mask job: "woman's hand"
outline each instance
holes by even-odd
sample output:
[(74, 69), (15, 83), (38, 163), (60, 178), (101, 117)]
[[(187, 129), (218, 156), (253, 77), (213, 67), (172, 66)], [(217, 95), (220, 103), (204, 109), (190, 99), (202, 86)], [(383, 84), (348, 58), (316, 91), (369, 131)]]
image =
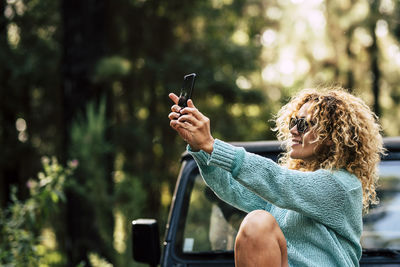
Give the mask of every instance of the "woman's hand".
[(188, 100), (188, 107), (182, 109), (181, 107), (177, 105), (179, 97), (172, 93), (169, 93), (169, 98), (176, 104), (171, 107), (171, 112), (168, 116), (170, 120), (170, 126), (179, 133), (179, 134), (191, 147), (193, 151), (202, 150), (210, 154), (213, 150), (214, 139), (211, 135), (210, 128), (210, 122), (209, 118), (203, 115), (194, 105), (191, 99)]

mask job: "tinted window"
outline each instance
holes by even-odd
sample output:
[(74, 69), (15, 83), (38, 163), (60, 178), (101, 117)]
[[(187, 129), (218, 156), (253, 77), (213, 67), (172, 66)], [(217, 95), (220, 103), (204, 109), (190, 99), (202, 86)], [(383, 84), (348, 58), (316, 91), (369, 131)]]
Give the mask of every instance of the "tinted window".
[(364, 216), (364, 229), (361, 241), (364, 248), (391, 248), (400, 249), (400, 161), (382, 161), (380, 167), (380, 185), (377, 190), (380, 203), (376, 206), (372, 208), (368, 214)]
[(242, 212), (226, 204), (217, 198), (215, 194), (206, 186), (200, 175), (197, 175), (195, 178), (192, 191), (190, 196), (190, 200), (184, 230), (182, 246), (182, 251), (185, 253), (219, 251), (233, 250), (235, 239), (239, 225), (245, 214)]

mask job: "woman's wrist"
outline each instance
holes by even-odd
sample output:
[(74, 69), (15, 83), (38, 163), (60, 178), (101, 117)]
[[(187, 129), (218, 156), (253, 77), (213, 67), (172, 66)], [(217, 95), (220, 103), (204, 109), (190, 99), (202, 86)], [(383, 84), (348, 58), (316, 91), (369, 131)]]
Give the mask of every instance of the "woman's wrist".
[(211, 154), (213, 150), (214, 142), (215, 141), (213, 137), (211, 137), (211, 139), (207, 142), (206, 143), (201, 149), (202, 150), (209, 154)]

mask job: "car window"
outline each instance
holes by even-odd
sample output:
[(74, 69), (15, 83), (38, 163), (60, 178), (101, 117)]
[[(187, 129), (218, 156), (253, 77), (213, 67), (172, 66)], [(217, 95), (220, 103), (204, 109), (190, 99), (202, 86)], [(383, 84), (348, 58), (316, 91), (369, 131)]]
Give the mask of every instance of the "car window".
[(197, 175), (194, 181), (193, 188), (191, 192), (189, 206), (186, 219), (183, 236), (182, 249), (184, 253), (217, 251), (228, 251), (233, 250), (235, 238), (241, 221), (244, 217), (244, 213), (221, 201), (205, 184), (200, 175)]
[[(224, 251), (232, 251), (234, 248), (234, 243), (237, 232), (245, 213), (221, 201), (206, 185), (198, 173), (194, 178), (193, 187), (188, 188), (190, 191), (189, 203), (184, 225), (182, 239), (179, 243), (181, 247), (181, 253), (192, 253)], [(362, 248), (391, 248), (400, 249), (400, 161), (382, 161), (380, 167), (380, 185), (377, 191), (380, 202), (377, 206), (371, 208), (369, 213), (364, 216), (364, 229), (361, 240)]]
[(396, 160), (392, 161), (382, 161), (380, 165), (380, 174), (379, 185), (377, 193), (380, 203), (371, 209), (369, 213), (364, 216), (364, 229), (361, 240), (363, 248), (383, 248), (400, 249), (400, 161)]

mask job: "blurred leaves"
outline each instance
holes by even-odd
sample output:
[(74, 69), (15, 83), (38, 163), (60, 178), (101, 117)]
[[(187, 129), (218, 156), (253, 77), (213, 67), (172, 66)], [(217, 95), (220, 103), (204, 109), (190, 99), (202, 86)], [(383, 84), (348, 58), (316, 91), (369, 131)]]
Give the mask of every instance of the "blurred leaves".
[[(112, 150), (112, 145), (106, 140), (106, 131), (109, 123), (106, 119), (106, 104), (104, 96), (97, 105), (93, 102), (88, 103), (86, 109), (86, 114), (80, 114), (72, 124), (70, 131), (71, 139), (69, 150), (70, 157), (75, 158), (79, 161), (79, 165), (77, 169), (74, 177), (69, 184), (68, 191), (70, 209), (67, 213), (73, 218), (69, 218), (68, 222), (77, 236), (81, 236), (80, 240), (74, 240), (75, 244), (73, 252), (84, 260), (89, 257), (88, 252), (96, 252), (106, 257), (106, 259), (113, 259), (114, 252), (112, 248), (113, 232), (113, 186), (111, 178), (111, 174), (107, 172), (107, 166), (111, 165), (109, 154)], [(81, 214), (85, 214), (84, 218)]]
[[(65, 202), (64, 188), (66, 183), (71, 177), (76, 166), (76, 162), (71, 162), (66, 168), (59, 164), (56, 158), (51, 158), (43, 157), (42, 162), (43, 172), (39, 172), (36, 179), (31, 179), (27, 184), (30, 191), (30, 196), (25, 201), (21, 201), (16, 197), (17, 189), (13, 186), (11, 196), (12, 202), (8, 205), (6, 209), (0, 211), (0, 264), (6, 266), (38, 266), (46, 263), (48, 259), (44, 254), (54, 252), (54, 248), (47, 248), (42, 245), (42, 230), (46, 227), (52, 226), (50, 218), (54, 218), (60, 207), (60, 200)], [(58, 264), (63, 260), (60, 257)]]
[(95, 69), (94, 80), (96, 82), (100, 82), (117, 80), (129, 74), (132, 68), (132, 65), (130, 61), (121, 57), (117, 56), (107, 57), (100, 60), (97, 65)]

